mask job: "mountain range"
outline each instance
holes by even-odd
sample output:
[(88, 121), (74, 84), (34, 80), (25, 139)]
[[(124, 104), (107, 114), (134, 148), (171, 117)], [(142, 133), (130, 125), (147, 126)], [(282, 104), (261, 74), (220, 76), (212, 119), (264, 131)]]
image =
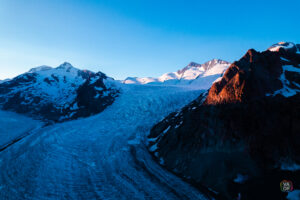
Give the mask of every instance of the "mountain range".
[(192, 62), (184, 68), (175, 72), (167, 73), (158, 78), (128, 78), (123, 81), (117, 81), (112, 78), (108, 77), (102, 72), (95, 73), (88, 70), (81, 70), (74, 67), (69, 63), (66, 62), (55, 68), (45, 65), (36, 67), (31, 69), (27, 72), (12, 79), (7, 79), (0, 82), (0, 105), (3, 110), (9, 110), (29, 115), (39, 119), (61, 122), (66, 120), (75, 119), (79, 117), (86, 117), (103, 111), (107, 106), (112, 104), (120, 92), (121, 88), (120, 82), (127, 84), (138, 84), (174, 86), (190, 86), (199, 89), (208, 89), (215, 80), (221, 77), (222, 73), (227, 69), (230, 63), (218, 59), (214, 59), (203, 64), (199, 64)]
[(199, 89), (208, 89), (211, 85), (217, 78), (221, 77), (224, 71), (229, 67), (230, 63), (226, 61), (218, 59), (213, 59), (203, 64), (199, 64), (194, 62), (189, 63), (187, 66), (182, 69), (175, 72), (166, 73), (161, 76), (157, 78), (147, 77), (143, 78), (133, 77), (128, 77), (122, 82), (126, 84), (141, 84), (160, 85), (164, 85), (171, 86), (169, 85), (186, 86), (191, 86), (196, 87)]
[[(2, 132), (0, 147), (0, 197), (11, 199), (43, 199), (50, 196), (68, 198), (71, 193), (73, 198), (84, 197), (110, 199), (162, 199), (285, 199), (291, 195), (280, 191), (278, 186), (282, 180), (292, 180), (296, 192), (300, 190), (300, 45), (289, 42), (280, 42), (261, 52), (250, 48), (241, 59), (232, 63), (218, 59), (214, 59), (203, 64), (192, 62), (178, 71), (164, 74), (157, 78), (145, 78), (129, 77), (122, 81), (117, 81), (101, 72), (78, 69), (66, 62), (57, 67), (43, 66), (36, 67), (14, 78), (0, 81), (0, 128)], [(26, 117), (12, 112), (29, 115)]]

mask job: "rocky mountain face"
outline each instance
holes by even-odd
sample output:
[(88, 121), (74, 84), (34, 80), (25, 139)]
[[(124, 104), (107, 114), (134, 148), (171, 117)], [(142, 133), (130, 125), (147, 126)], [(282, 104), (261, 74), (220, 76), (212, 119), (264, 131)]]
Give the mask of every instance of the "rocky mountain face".
[(209, 91), (205, 93), (178, 112), (173, 113), (152, 128), (149, 138), (149, 149), (157, 160), (168, 169), (201, 188), (208, 188), (212, 196), (218, 199), (235, 199), (239, 197), (243, 199), (284, 199), (286, 195), (279, 190), (279, 183), (284, 179), (292, 179), (295, 188), (300, 188), (300, 74), (300, 51), (299, 46), (292, 43), (277, 43), (262, 53), (251, 49), (239, 60), (230, 65), (221, 79), (213, 84)]
[(47, 66), (42, 66), (31, 69), (30, 71), (0, 84), (0, 105), (2, 109), (9, 110), (30, 115), (41, 119), (55, 121), (62, 121), (82, 117), (101, 112), (104, 108), (112, 103), (119, 92), (114, 80), (108, 77), (101, 72), (97, 73), (85, 70), (79, 70), (68, 63), (64, 63), (56, 68), (54, 68)]
[(141, 84), (164, 85), (188, 85), (202, 89), (208, 89), (216, 79), (220, 77), (227, 68), (229, 67), (230, 63), (219, 59), (214, 59), (203, 64), (199, 64), (194, 62), (189, 63), (186, 67), (176, 72), (172, 72), (164, 74), (158, 78), (154, 78), (150, 77), (144, 78), (130, 77), (124, 80), (123, 83), (128, 84)]

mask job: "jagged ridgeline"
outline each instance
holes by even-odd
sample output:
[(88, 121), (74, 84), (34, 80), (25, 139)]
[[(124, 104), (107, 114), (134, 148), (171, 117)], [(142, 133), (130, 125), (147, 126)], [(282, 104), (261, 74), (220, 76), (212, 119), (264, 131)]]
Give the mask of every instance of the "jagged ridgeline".
[(203, 94), (197, 99), (178, 112), (171, 114), (152, 128), (149, 138), (149, 149), (160, 163), (164, 165), (170, 170), (190, 180), (213, 190), (229, 199), (237, 198), (239, 192), (243, 194), (246, 199), (261, 199), (265, 193), (267, 199), (273, 199), (284, 198), (284, 194), (279, 190), (273, 191), (284, 177), (293, 179), (294, 183), (299, 185), (300, 175), (300, 68), (300, 52), (299, 45), (283, 42), (271, 46), (267, 51), (259, 52), (251, 49), (239, 60), (230, 65), (221, 79), (213, 84), (207, 94)]
[(230, 63), (226, 61), (218, 59), (213, 59), (203, 64), (199, 64), (194, 62), (190, 62), (187, 66), (175, 72), (166, 73), (161, 76), (157, 78), (149, 77), (137, 78), (139, 77), (129, 77), (124, 80), (123, 83), (128, 84), (144, 84), (153, 85), (176, 86), (188, 86), (193, 87), (199, 89), (208, 89), (215, 80), (221, 76), (228, 67), (229, 67)]

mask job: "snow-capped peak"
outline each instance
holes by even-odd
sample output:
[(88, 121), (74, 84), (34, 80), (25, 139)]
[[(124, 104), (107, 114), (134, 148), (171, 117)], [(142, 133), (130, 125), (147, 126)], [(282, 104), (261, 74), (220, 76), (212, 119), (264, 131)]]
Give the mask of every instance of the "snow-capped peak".
[(186, 71), (192, 68), (198, 68), (198, 69), (202, 68), (201, 71), (203, 71), (204, 69), (204, 71), (208, 70), (218, 64), (227, 64), (229, 65), (230, 63), (226, 61), (219, 59), (213, 59), (209, 61), (208, 61), (203, 64), (199, 64), (195, 62), (190, 62), (187, 66), (177, 72), (180, 74), (182, 74)]
[(1, 84), (10, 80), (11, 79), (3, 79), (5, 80), (0, 80), (0, 84)]
[(122, 82), (128, 84), (152, 84), (175, 85), (191, 85), (198, 88), (204, 89), (208, 89), (215, 80), (222, 75), (225, 70), (229, 67), (230, 63), (219, 59), (213, 59), (203, 64), (199, 64), (195, 62), (190, 62), (187, 66), (180, 70), (173, 72), (166, 73), (161, 76), (157, 78), (145, 78), (129, 77)]
[(28, 71), (28, 73), (38, 73), (47, 71), (52, 70), (50, 71), (55, 70), (63, 70), (69, 72), (73, 69), (76, 71), (80, 70), (78, 69), (77, 69), (70, 64), (71, 63), (65, 62), (63, 63), (57, 67), (55, 68), (45, 65), (40, 66), (36, 67), (33, 68)]
[[(64, 62), (64, 63), (55, 68), (48, 66), (44, 65), (37, 67), (33, 68), (26, 73), (20, 75), (16, 77), (7, 83), (6, 87), (10, 87), (11, 95), (16, 94), (21, 94), (20, 98), (22, 99), (22, 105), (30, 105), (37, 100), (34, 101), (34, 98), (40, 99), (39, 104), (43, 105), (52, 102), (55, 108), (60, 109), (64, 107), (66, 103), (73, 102), (76, 97), (76, 91), (80, 85), (82, 85), (88, 78), (95, 73), (87, 71), (80, 70), (74, 67), (68, 62)], [(20, 87), (15, 87), (15, 85), (20, 85)]]
[(53, 69), (52, 67), (44, 65), (36, 67), (35, 67), (29, 70), (28, 73), (35, 73), (41, 71), (45, 71)]
[[(74, 67), (69, 63), (66, 62), (55, 68), (47, 66), (41, 66), (33, 68), (28, 72), (20, 75), (9, 81), (4, 84), (0, 84), (0, 105), (15, 111), (37, 115), (52, 120), (64, 120), (74, 118), (81, 116), (87, 116), (91, 114), (100, 112), (108, 105), (112, 103), (118, 92), (117, 85), (114, 80), (108, 77), (104, 74), (100, 72), (96, 73), (86, 70), (81, 70)], [(75, 111), (70, 107), (78, 107), (77, 111)]]
[(56, 68), (58, 69), (67, 69), (74, 68), (69, 62), (65, 62), (63, 63)]
[(283, 49), (294, 52), (297, 52), (297, 48), (295, 44), (291, 42), (280, 42), (278, 43), (277, 43), (268, 48), (269, 51), (279, 51), (279, 49), (283, 48)]
[(205, 70), (208, 70), (212, 68), (213, 67), (215, 67), (215, 65), (220, 64), (220, 65), (225, 64), (225, 65), (229, 65), (232, 64), (228, 62), (220, 59), (213, 59), (209, 61), (203, 64), (202, 63), (202, 68), (203, 66)]
[(55, 76), (65, 77), (70, 78), (72, 79), (77, 77), (83, 79), (81, 78), (85, 79), (87, 73), (93, 73), (86, 70), (81, 70), (74, 67), (69, 63), (67, 62), (62, 63), (62, 64), (55, 68), (48, 66), (44, 65), (37, 67), (33, 68), (26, 73), (34, 73), (40, 75), (38, 76), (46, 77), (54, 75)]

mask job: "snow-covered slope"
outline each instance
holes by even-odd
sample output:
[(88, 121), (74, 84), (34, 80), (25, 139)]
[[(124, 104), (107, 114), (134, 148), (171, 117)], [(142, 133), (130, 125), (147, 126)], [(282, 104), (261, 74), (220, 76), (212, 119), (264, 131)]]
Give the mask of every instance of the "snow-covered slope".
[[(117, 92), (117, 90), (106, 87), (103, 81), (109, 79), (104, 73), (95, 73), (85, 70), (80, 70), (74, 67), (69, 63), (66, 62), (55, 68), (47, 66), (42, 66), (34, 68), (25, 73), (18, 76), (13, 79), (0, 84), (0, 105), (3, 109), (17, 111), (15, 112), (35, 114), (46, 119), (55, 120), (65, 119), (73, 117), (76, 109), (79, 105), (76, 104), (79, 98), (78, 89), (88, 81), (96, 83), (103, 90), (96, 99), (101, 100), (100, 96), (106, 92), (111, 91), (111, 97), (113, 98)], [(98, 90), (95, 88), (88, 94), (93, 94), (96, 96)], [(106, 94), (105, 98), (110, 95)], [(94, 84), (90, 84), (92, 88)]]
[(145, 78), (129, 77), (122, 82), (128, 84), (142, 84), (165, 85), (188, 85), (196, 87), (199, 89), (208, 89), (215, 80), (222, 75), (225, 70), (229, 67), (230, 63), (222, 60), (216, 59), (207, 62), (203, 64), (199, 64), (194, 62), (189, 63), (187, 66), (182, 69), (175, 72), (166, 73), (161, 76), (157, 78), (153, 78), (149, 77)]
[(146, 84), (154, 82), (157, 82), (158, 80), (157, 78), (153, 78), (149, 77), (144, 78), (132, 77), (127, 77), (129, 78), (125, 78), (127, 79), (123, 81), (123, 83), (128, 84)]
[(289, 42), (280, 42), (278, 43), (277, 43), (273, 45), (269, 48), (267, 49), (270, 51), (279, 51), (280, 48), (282, 48), (286, 50), (287, 51), (296, 52), (300, 50), (298, 48), (297, 50), (297, 45), (293, 44), (295, 43)]
[(5, 80), (0, 80), (0, 84), (10, 80), (11, 79), (3, 79)]
[(26, 135), (31, 131), (37, 128), (39, 128), (44, 124), (41, 122), (22, 115), (11, 112), (4, 111), (0, 110), (0, 149), (4, 148), (15, 140)]
[(199, 191), (159, 166), (152, 158), (145, 146), (145, 138), (153, 124), (171, 112), (183, 106), (196, 97), (201, 91), (188, 90), (183, 88), (159, 86), (155, 87), (144, 85), (123, 85), (123, 91), (112, 105), (99, 114), (91, 117), (52, 125), (39, 129), (33, 134), (0, 153), (0, 199), (14, 200), (19, 199), (74, 199), (122, 199), (126, 200), (153, 199), (157, 200), (170, 199), (189, 199), (193, 200), (206, 199)]

